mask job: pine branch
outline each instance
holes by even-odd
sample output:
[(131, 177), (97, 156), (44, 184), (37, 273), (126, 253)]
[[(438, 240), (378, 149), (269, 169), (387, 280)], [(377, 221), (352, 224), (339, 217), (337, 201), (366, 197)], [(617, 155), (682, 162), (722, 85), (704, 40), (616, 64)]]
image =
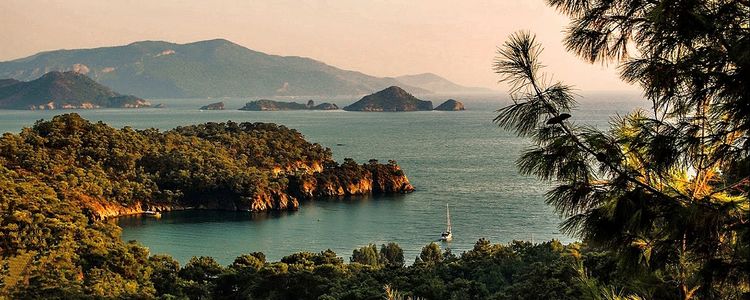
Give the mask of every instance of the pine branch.
[[(519, 85), (527, 87), (533, 94), (534, 98), (542, 102), (547, 109), (546, 113), (555, 118), (563, 119), (561, 113), (545, 94), (536, 77), (537, 69), (540, 65), (536, 60), (540, 50), (539, 46), (535, 44), (533, 36), (526, 32), (522, 32), (512, 36), (510, 42), (506, 43), (506, 50), (499, 52), (508, 60), (496, 62), (495, 66), (497, 73), (504, 75), (501, 81), (511, 81), (516, 91)], [(674, 189), (678, 195), (686, 200), (685, 202), (670, 196), (650, 185), (639, 180), (617, 166), (607, 159), (598, 160), (615, 173), (630, 182), (664, 199), (672, 201), (673, 199), (684, 204), (690, 204), (689, 197)], [(580, 140), (580, 139), (565, 121), (557, 123), (563, 130), (566, 136), (572, 140), (577, 146), (593, 157), (598, 157), (601, 155)]]

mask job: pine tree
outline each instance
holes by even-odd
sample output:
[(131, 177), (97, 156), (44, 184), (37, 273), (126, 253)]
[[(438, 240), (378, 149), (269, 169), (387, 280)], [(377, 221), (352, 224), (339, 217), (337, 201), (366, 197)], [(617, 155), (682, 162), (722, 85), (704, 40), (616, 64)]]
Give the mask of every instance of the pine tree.
[(746, 168), (750, 150), (750, 100), (748, 95), (750, 2), (745, 1), (708, 1), (548, 0), (550, 4), (572, 19), (565, 42), (568, 49), (590, 62), (619, 63), (623, 80), (640, 84), (651, 107), (614, 120), (608, 132), (575, 123), (575, 98), (569, 85), (547, 81), (538, 58), (542, 50), (531, 33), (515, 33), (499, 50), (494, 68), (503, 81), (510, 83), (514, 103), (500, 110), (496, 121), (500, 126), (532, 140), (535, 144), (519, 158), (518, 165), (522, 173), (535, 175), (556, 185), (547, 195), (547, 202), (566, 218), (561, 227), (592, 245), (613, 251), (633, 273), (633, 290), (639, 282), (663, 282), (658, 287), (651, 285), (651, 296), (663, 298), (734, 298), (750, 291), (747, 269), (750, 238), (748, 227), (748, 198), (750, 169)]

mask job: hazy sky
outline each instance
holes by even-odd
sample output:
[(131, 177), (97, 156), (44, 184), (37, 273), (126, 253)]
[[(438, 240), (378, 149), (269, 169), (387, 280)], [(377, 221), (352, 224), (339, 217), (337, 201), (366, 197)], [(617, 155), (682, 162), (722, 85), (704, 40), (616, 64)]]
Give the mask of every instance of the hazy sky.
[(545, 5), (543, 0), (448, 1), (434, 0), (387, 1), (383, 0), (331, 0), (327, 1), (281, 0), (258, 1), (244, 0), (180, 1), (174, 0), (112, 1), (56, 0), (0, 0), (0, 61), (25, 57), (41, 51), (120, 45), (142, 40), (162, 40), (181, 43), (218, 38), (225, 38), (251, 49), (272, 54), (310, 57), (340, 68), (354, 70), (377, 76), (392, 76), (432, 72), (464, 85), (506, 89), (497, 83), (498, 76), (490, 70), (496, 49), (512, 33), (518, 30), (531, 30), (545, 46), (543, 58), (548, 71), (555, 74), (554, 78), (574, 85), (582, 91), (599, 90), (631, 90), (635, 88), (619, 81), (615, 67), (587, 64), (565, 50), (561, 43), (567, 19)]

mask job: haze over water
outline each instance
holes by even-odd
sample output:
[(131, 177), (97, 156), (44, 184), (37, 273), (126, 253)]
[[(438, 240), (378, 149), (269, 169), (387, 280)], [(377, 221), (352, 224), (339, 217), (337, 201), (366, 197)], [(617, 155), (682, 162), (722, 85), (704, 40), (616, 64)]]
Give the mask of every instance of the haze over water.
[[(112, 109), (75, 111), (91, 121), (101, 120), (115, 127), (131, 126), (138, 129), (153, 127), (165, 130), (178, 126), (211, 121), (274, 122), (299, 130), (309, 140), (331, 148), (337, 162), (349, 156), (361, 164), (372, 158), (385, 162), (389, 159), (397, 160), (417, 190), (413, 194), (336, 200), (321, 200), (303, 203), (299, 211), (253, 215), (243, 212), (196, 211), (165, 213), (161, 219), (126, 217), (117, 220), (123, 228), (123, 240), (137, 240), (150, 248), (153, 253), (167, 253), (184, 263), (192, 256), (213, 256), (225, 265), (241, 254), (261, 250), (273, 261), (297, 251), (317, 252), (330, 248), (347, 260), (353, 249), (371, 243), (398, 242), (404, 249), (407, 262), (411, 262), (423, 246), (437, 239), (445, 226), (445, 204), (450, 204), (454, 238), (447, 246), (457, 253), (470, 249), (479, 237), (506, 244), (513, 239), (542, 241), (552, 239), (570, 242), (576, 240), (558, 231), (559, 218), (543, 200), (549, 184), (530, 177), (519, 175), (514, 162), (529, 142), (493, 125), (494, 111), (510, 102), (504, 96), (456, 97), (466, 102), (467, 112), (362, 113), (338, 111), (249, 112), (236, 110), (248, 99), (223, 99), (228, 109), (224, 111), (200, 111), (196, 108), (215, 100), (197, 99), (153, 100), (167, 104), (167, 109), (116, 110)], [(634, 107), (648, 105), (633, 95), (608, 95), (600, 94), (585, 98), (571, 120), (600, 127), (606, 126), (611, 116), (630, 112)], [(70, 111), (5, 111), (0, 117), (0, 131), (15, 132), (37, 120)], [(424, 97), (438, 105), (445, 97)], [(354, 100), (335, 101), (341, 108)]]

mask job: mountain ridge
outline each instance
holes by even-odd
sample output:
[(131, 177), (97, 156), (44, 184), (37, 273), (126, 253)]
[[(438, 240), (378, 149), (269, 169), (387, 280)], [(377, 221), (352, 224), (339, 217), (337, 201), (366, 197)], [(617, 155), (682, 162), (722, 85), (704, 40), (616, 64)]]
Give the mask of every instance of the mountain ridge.
[(443, 77), (433, 73), (421, 73), (419, 74), (406, 75), (394, 77), (397, 80), (405, 84), (405, 85), (414, 86), (429, 90), (435, 93), (447, 94), (454, 93), (490, 93), (494, 92), (492, 89), (480, 87), (469, 87), (457, 84)]
[[(298, 56), (279, 56), (253, 50), (224, 39), (213, 39), (182, 44), (160, 41), (139, 41), (121, 46), (45, 51), (27, 57), (0, 63), (0, 78), (11, 78), (21, 80), (33, 80), (50, 71), (74, 71), (85, 74), (100, 83), (124, 93), (135, 93), (151, 98), (186, 97), (257, 96), (315, 96), (364, 95), (383, 88), (401, 83), (392, 78), (371, 76), (360, 72), (341, 69), (310, 58)], [(406, 85), (411, 92), (423, 94), (431, 91)]]

